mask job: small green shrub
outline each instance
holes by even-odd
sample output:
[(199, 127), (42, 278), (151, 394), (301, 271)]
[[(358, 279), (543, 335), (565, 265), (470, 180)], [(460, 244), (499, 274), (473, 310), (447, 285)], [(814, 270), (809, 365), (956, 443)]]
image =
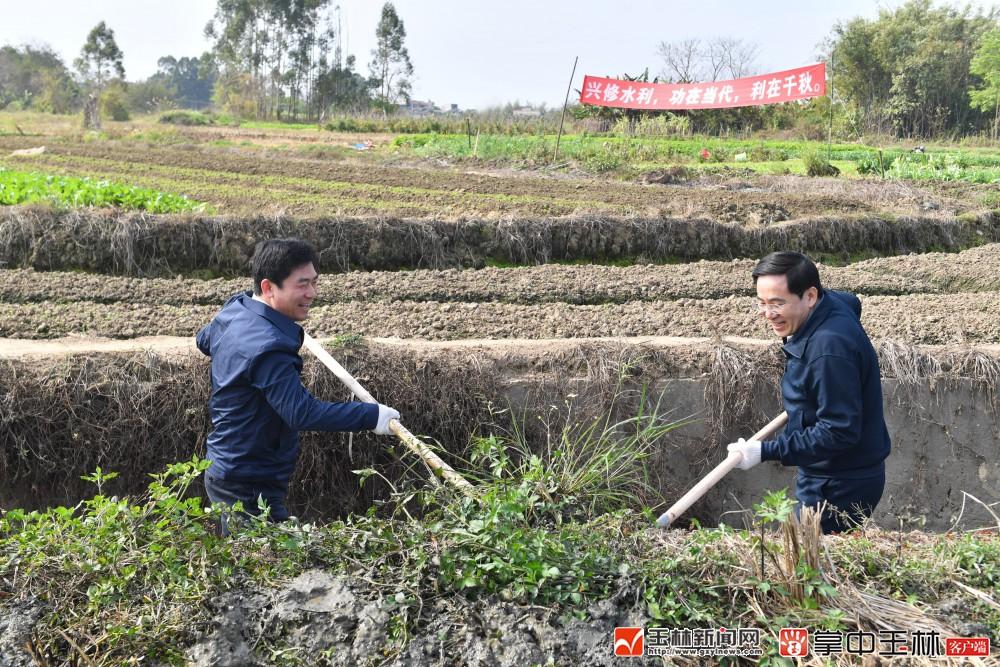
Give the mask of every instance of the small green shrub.
[(104, 114), (115, 121), (126, 121), (130, 119), (127, 96), (123, 90), (117, 86), (113, 86), (104, 91), (101, 97), (101, 107)]
[(749, 160), (756, 162), (772, 162), (787, 161), (791, 156), (788, 150), (761, 145), (752, 147), (748, 152)]
[(197, 111), (180, 109), (168, 111), (161, 114), (158, 121), (160, 123), (187, 126), (203, 126), (215, 124), (214, 118), (209, 115)]
[(806, 170), (807, 175), (814, 177), (837, 176), (841, 172), (838, 168), (830, 163), (822, 153), (818, 151), (809, 151), (804, 153), (802, 157)]
[(584, 162), (585, 168), (589, 171), (600, 173), (616, 170), (621, 166), (622, 162), (619, 156), (611, 150), (607, 149), (595, 153), (587, 157)]

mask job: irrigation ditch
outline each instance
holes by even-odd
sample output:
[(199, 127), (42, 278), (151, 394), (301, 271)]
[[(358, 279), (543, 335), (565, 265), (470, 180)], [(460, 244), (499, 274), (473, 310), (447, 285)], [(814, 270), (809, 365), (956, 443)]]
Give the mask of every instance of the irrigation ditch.
[[(457, 341), (339, 340), (327, 345), (375, 396), (390, 399), (402, 412), (408, 427), (439, 445), (442, 456), (488, 490), (481, 509), (476, 501), (400, 499), (399, 489), (429, 489), (426, 471), (383, 439), (305, 433), (299, 471), (292, 485), (290, 505), (300, 518), (330, 527), (311, 529), (297, 525), (250, 533), (229, 543), (204, 534), (199, 505), (144, 499), (150, 474), (201, 453), (207, 426), (208, 364), (187, 339), (117, 342), (115, 352), (52, 353), (50, 341), (0, 355), (0, 507), (38, 508), (41, 514), (3, 517), (50, 546), (31, 557), (55, 559), (72, 576), (46, 579), (44, 567), (18, 577), (23, 583), (14, 591), (0, 581), (0, 665), (51, 664), (57, 656), (94, 656), (95, 664), (117, 664), (137, 654), (157, 655), (169, 662), (209, 667), (286, 664), (358, 665), (615, 665), (611, 644), (615, 627), (720, 624), (759, 627), (766, 657), (776, 651), (775, 634), (784, 619), (842, 629), (887, 628), (904, 632), (997, 637), (997, 615), (982, 587), (995, 576), (999, 546), (981, 529), (996, 525), (990, 501), (1000, 494), (1000, 471), (993, 455), (999, 427), (1000, 356), (994, 348), (917, 346), (881, 341), (878, 346), (892, 440), (885, 497), (874, 518), (862, 533), (824, 538), (821, 548), (815, 524), (782, 519), (769, 562), (754, 537), (772, 514), (790, 506), (766, 498), (770, 490), (791, 486), (791, 473), (776, 466), (734, 473), (700, 502), (680, 526), (668, 532), (654, 528), (647, 509), (669, 503), (723, 456), (724, 443), (753, 430), (779, 409), (780, 352), (775, 344), (747, 340), (645, 338), (629, 340)], [(623, 462), (623, 471), (647, 475), (646, 492), (632, 496), (631, 510), (591, 514), (572, 499), (549, 503), (537, 495), (539, 481), (499, 487), (482, 462), (471, 463), (476, 446), (518, 432), (525, 443), (558, 443), (571, 424), (612, 423), (643, 413), (657, 423), (683, 422), (659, 438), (647, 461)], [(314, 361), (306, 361), (306, 386), (320, 398), (347, 399), (338, 383)], [(177, 499), (204, 495), (190, 471)], [(44, 508), (91, 498), (64, 516)], [(94, 469), (119, 473), (104, 481), (93, 499)], [(548, 562), (540, 579), (535, 558)]]
[[(655, 409), (667, 419), (692, 421), (666, 438), (647, 467), (656, 496), (636, 500), (639, 507), (670, 500), (722, 458), (722, 445), (754, 430), (779, 411), (778, 388), (782, 363), (775, 344), (651, 338), (629, 341), (487, 341), (447, 343), (346, 341), (336, 354), (374, 394), (398, 406), (412, 430), (440, 444), (448, 461), (460, 469), (468, 465), (469, 442), (492, 429), (523, 429), (528, 441), (543, 442), (572, 419), (585, 424), (609, 414), (618, 419)], [(141, 493), (149, 472), (201, 453), (207, 429), (207, 361), (181, 341), (170, 350), (18, 357), (0, 360), (0, 387), (3, 391), (0, 482), (5, 506), (41, 507), (79, 502), (91, 486), (80, 479), (98, 466), (121, 474), (109, 488), (120, 495)], [(965, 521), (989, 525), (990, 513), (962, 494), (992, 500), (1000, 491), (1000, 471), (990, 453), (998, 435), (997, 389), (1000, 385), (1000, 357), (996, 350), (962, 346), (917, 347), (884, 341), (879, 347), (894, 452), (889, 461), (886, 496), (875, 519), (886, 528), (898, 528), (900, 521), (938, 531), (949, 529), (966, 500)], [(363, 512), (387, 489), (376, 480), (361, 487), (351, 470), (378, 465), (389, 479), (403, 475), (398, 454), (367, 435), (304, 434), (301, 462), (290, 500), (296, 513), (313, 520)], [(793, 473), (775, 465), (752, 475), (734, 474), (708, 496), (693, 515), (712, 525), (722, 517), (739, 526), (740, 514), (767, 490), (792, 486)], [(315, 395), (332, 400), (348, 399), (336, 381), (314, 363), (306, 363), (305, 380)]]

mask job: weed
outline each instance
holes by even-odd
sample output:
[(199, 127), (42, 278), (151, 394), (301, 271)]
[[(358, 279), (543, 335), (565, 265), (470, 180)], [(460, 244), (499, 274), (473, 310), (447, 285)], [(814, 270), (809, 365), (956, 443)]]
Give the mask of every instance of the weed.
[(178, 109), (165, 112), (160, 115), (158, 122), (160, 123), (187, 126), (204, 126), (214, 124), (215, 119), (210, 115), (191, 110)]
[[(42, 512), (8, 511), (0, 520), (0, 571), (13, 575), (20, 591), (43, 601), (51, 611), (43, 627), (35, 629), (37, 640), (49, 655), (65, 655), (91, 664), (90, 656), (100, 653), (102, 664), (115, 664), (137, 654), (174, 662), (179, 659), (178, 646), (192, 629), (190, 623), (204, 614), (198, 603), (211, 593), (225, 586), (238, 562), (227, 542), (214, 535), (215, 508), (203, 507), (198, 497), (186, 497), (189, 486), (207, 467), (207, 462), (195, 459), (170, 466), (165, 472), (153, 476), (146, 498), (139, 502), (102, 495), (104, 485), (116, 476), (99, 469), (85, 478), (97, 484), (99, 494), (73, 508), (58, 507)], [(62, 638), (74, 635), (78, 640), (69, 644)]]
[(810, 151), (803, 154), (802, 158), (805, 165), (807, 175), (814, 177), (835, 176), (840, 173), (840, 169), (833, 165), (818, 151)]

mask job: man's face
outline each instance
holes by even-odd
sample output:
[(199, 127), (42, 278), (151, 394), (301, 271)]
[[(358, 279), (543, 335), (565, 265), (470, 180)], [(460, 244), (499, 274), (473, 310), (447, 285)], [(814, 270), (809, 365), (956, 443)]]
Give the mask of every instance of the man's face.
[(295, 321), (302, 321), (307, 319), (312, 301), (317, 297), (318, 274), (311, 262), (295, 268), (291, 273), (282, 283), (280, 287), (266, 279), (261, 281), (261, 291), (264, 301), (271, 307)]
[(818, 292), (815, 286), (808, 288), (801, 297), (789, 291), (786, 275), (767, 275), (758, 277), (756, 286), (758, 312), (768, 321), (776, 335), (780, 337), (789, 337), (799, 330), (818, 300)]

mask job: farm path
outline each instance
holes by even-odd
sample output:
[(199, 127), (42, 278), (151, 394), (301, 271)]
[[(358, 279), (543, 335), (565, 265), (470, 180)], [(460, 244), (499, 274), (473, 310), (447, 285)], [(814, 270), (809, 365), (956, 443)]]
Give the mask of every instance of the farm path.
[[(636, 337), (618, 337), (531, 339), (472, 339), (445, 341), (431, 341), (420, 339), (382, 338), (368, 338), (369, 342), (382, 346), (407, 348), (417, 352), (446, 352), (491, 351), (499, 354), (525, 352), (541, 355), (560, 352), (586, 344), (647, 346), (657, 348), (673, 348), (684, 349), (722, 342), (743, 347), (765, 347), (774, 343), (774, 339), (760, 339), (729, 336), (718, 339), (706, 337), (640, 336)], [(81, 336), (69, 336), (64, 338), (42, 340), (30, 339), (0, 338), (0, 359), (10, 359), (43, 356), (49, 357), (73, 354), (148, 351), (160, 354), (190, 353), (195, 350), (193, 337), (151, 336), (129, 339), (115, 339)], [(994, 356), (1000, 356), (1000, 344), (985, 344), (968, 347), (977, 351)], [(919, 346), (926, 351), (950, 346)]]

